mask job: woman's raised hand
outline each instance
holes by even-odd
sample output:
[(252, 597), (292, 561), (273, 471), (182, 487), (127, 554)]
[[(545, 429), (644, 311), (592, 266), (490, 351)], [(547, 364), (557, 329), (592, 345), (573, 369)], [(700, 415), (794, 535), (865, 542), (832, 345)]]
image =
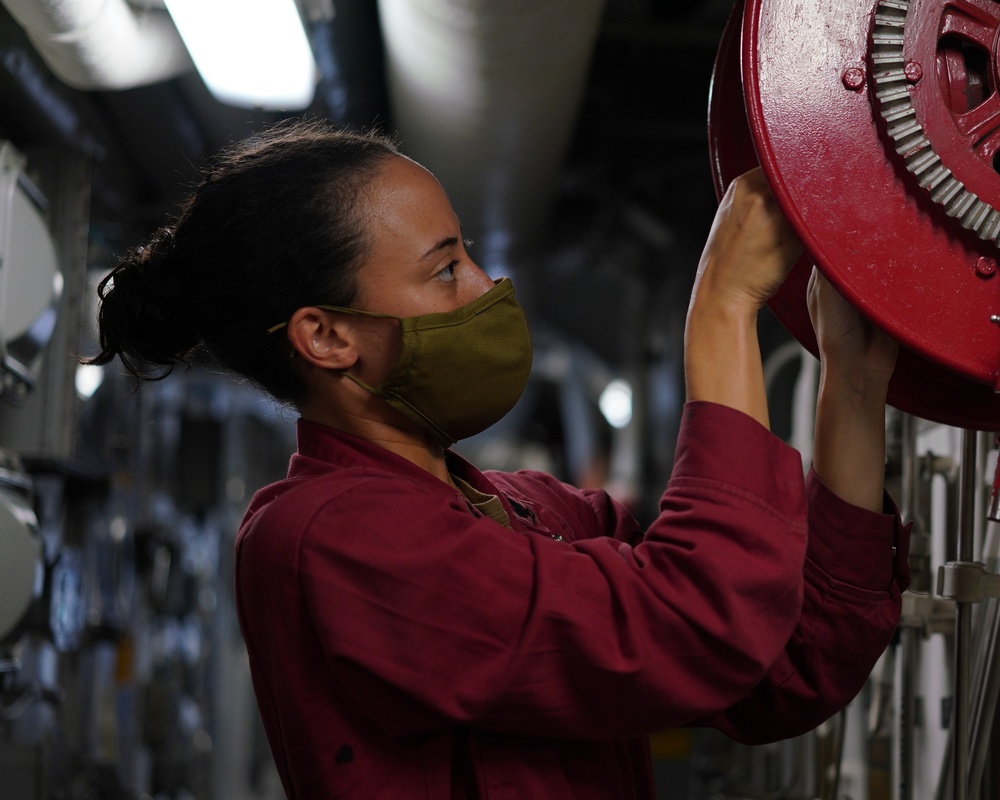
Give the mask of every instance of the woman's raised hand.
[(894, 368), (897, 352), (897, 343), (861, 315), (815, 267), (808, 287), (808, 307), (827, 378), (844, 381), (846, 386), (858, 391), (873, 391), (883, 397)]
[(711, 293), (714, 301), (734, 303), (738, 306), (758, 311), (778, 289), (802, 252), (802, 247), (781, 212), (759, 167), (733, 180), (721, 201), (699, 265), (695, 294)]
[(722, 199), (701, 258), (689, 307), (685, 337), (685, 375), (688, 400), (715, 402), (743, 411), (768, 427), (769, 421), (756, 324), (758, 311), (779, 288), (803, 250), (782, 215), (759, 168), (735, 179)]
[(821, 362), (820, 390), (817, 401), (814, 464), (817, 473), (830, 489), (847, 501), (873, 511), (882, 511), (884, 474), (885, 401), (897, 354), (897, 343), (865, 319), (818, 270), (814, 269), (808, 289), (808, 305), (819, 347)]

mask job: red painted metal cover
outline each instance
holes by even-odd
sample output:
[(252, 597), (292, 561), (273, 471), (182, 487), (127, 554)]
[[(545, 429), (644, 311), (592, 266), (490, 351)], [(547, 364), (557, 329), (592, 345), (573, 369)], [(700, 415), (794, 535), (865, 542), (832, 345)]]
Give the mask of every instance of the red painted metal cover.
[(713, 170), (720, 193), (733, 177), (760, 163), (778, 201), (808, 251), (770, 306), (788, 330), (815, 354), (816, 347), (804, 299), (810, 268), (814, 262), (862, 313), (901, 342), (899, 362), (890, 387), (890, 402), (902, 410), (937, 422), (985, 430), (1000, 430), (1000, 396), (994, 392), (1000, 370), (1000, 250), (1000, 102), (997, 57), (1000, 5), (996, 0), (813, 0), (748, 0), (735, 8), (719, 49), (711, 97), (709, 127)]

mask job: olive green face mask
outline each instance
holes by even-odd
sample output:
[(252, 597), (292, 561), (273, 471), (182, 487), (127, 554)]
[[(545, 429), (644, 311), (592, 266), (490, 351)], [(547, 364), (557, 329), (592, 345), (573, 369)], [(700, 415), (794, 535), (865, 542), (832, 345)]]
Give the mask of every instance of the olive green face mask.
[(523, 312), (515, 297), (512, 282), (504, 277), (490, 290), (472, 302), (453, 311), (402, 318), (354, 309), (320, 305), (321, 309), (399, 320), (402, 337), (402, 350), (390, 372), (376, 388), (345, 372), (345, 376), (386, 403), (418, 426), (443, 447), (485, 430), (508, 413), (520, 397), (527, 383), (532, 361), (531, 341)]

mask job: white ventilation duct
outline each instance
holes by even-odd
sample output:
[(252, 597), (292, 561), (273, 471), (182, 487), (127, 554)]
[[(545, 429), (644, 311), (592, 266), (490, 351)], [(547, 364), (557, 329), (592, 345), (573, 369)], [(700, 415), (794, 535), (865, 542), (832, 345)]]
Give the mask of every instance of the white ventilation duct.
[(506, 268), (508, 261), (539, 231), (551, 201), (555, 178), (564, 158), (577, 113), (603, 8), (601, 0), (378, 0), (386, 53), (388, 84), (395, 126), (401, 135), (403, 150), (435, 173), (446, 188), (467, 232), (477, 238), (476, 254), (482, 266)]
[(193, 68), (190, 58), (173, 24), (165, 12), (154, 10), (137, 11), (122, 0), (2, 0), (3, 4), (26, 33), (41, 57), (56, 76), (70, 87), (86, 90), (119, 90), (166, 80)]

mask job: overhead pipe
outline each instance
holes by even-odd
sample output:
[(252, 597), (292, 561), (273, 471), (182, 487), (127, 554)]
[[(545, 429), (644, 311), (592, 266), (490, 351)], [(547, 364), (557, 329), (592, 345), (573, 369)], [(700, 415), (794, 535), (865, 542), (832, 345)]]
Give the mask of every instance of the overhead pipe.
[(120, 90), (167, 80), (194, 68), (189, 55), (175, 27), (165, 12), (154, 10), (137, 12), (123, 0), (0, 0), (25, 32), (45, 63), (58, 78), (71, 87), (83, 90)]
[(475, 255), (485, 269), (505, 269), (542, 229), (577, 115), (604, 5), (602, 0), (512, 0), (500, 4), (492, 0), (379, 0), (380, 21), (385, 45), (387, 81), (394, 124), (401, 138), (403, 150), (436, 174), (448, 192), (465, 229), (477, 242)]

